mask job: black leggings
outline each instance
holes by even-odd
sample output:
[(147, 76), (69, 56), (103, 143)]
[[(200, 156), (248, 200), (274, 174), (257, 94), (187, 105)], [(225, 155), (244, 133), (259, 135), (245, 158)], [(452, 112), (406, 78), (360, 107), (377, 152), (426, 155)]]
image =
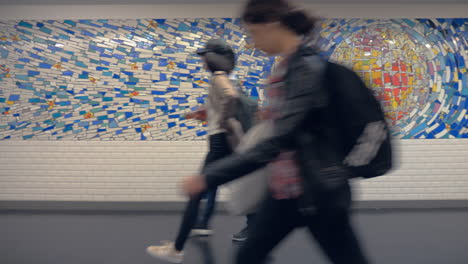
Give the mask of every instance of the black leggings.
[[(217, 188), (215, 188), (194, 197), (190, 198), (185, 209), (183, 218), (175, 243), (175, 248), (180, 251), (183, 250), (185, 243), (187, 240), (191, 231), (197, 220), (201, 200), (206, 197), (210, 200), (203, 217), (207, 224), (215, 208), (215, 199)], [(226, 133), (219, 133), (209, 137), (209, 151), (206, 157), (204, 165), (205, 166), (215, 161), (228, 156), (233, 153), (228, 141)]]
[(249, 228), (249, 235), (247, 241), (240, 247), (235, 264), (259, 264), (264, 263), (267, 256), (287, 235), (297, 227), (306, 226), (314, 237), (326, 255), (333, 264), (366, 264), (368, 263), (363, 253), (358, 240), (351, 226), (349, 211), (346, 209), (336, 209), (325, 211), (320, 211), (316, 214), (311, 216), (305, 216), (298, 212), (298, 207), (297, 200), (276, 200), (272, 198), (268, 198), (263, 205), (256, 216), (252, 228)]

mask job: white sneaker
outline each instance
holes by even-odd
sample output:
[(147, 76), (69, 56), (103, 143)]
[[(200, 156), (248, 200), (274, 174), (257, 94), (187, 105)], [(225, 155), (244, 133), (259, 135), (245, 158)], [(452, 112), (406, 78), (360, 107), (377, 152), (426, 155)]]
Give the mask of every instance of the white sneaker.
[(175, 249), (174, 244), (173, 242), (165, 241), (159, 246), (149, 246), (146, 250), (148, 254), (155, 258), (172, 263), (174, 263), (178, 264), (183, 262), (184, 255), (183, 251), (179, 252)]

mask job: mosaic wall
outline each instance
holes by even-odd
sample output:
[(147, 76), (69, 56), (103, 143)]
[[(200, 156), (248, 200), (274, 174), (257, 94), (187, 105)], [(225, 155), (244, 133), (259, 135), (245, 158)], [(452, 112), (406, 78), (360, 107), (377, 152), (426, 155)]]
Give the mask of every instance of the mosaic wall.
[(238, 19), (204, 19), (158, 20), (5, 21), (0, 23), (0, 68), (0, 139), (67, 140), (185, 140), (202, 139), (206, 133), (206, 125), (195, 121), (184, 120), (184, 114), (200, 104), (204, 103), (209, 76), (201, 67), (200, 57), (193, 53), (209, 39), (216, 36), (222, 37), (232, 44), (239, 56), (237, 75), (250, 95), (258, 98), (262, 83), (270, 69), (272, 61), (247, 45)]
[(468, 19), (405, 19), (383, 20), (351, 19), (331, 19), (322, 24), (318, 46), (324, 51), (324, 55), (349, 66), (359, 73), (383, 103), (395, 136), (402, 138), (468, 138), (468, 76), (467, 72), (468, 54)]
[[(204, 103), (209, 76), (201, 68), (201, 62), (193, 52), (214, 36), (222, 37), (234, 47), (239, 57), (237, 76), (245, 91), (253, 97), (262, 100), (262, 86), (275, 59), (264, 56), (248, 44), (238, 19), (157, 19), (147, 20), (0, 21), (0, 140), (203, 140), (206, 134), (206, 124), (184, 119), (183, 114)], [(330, 19), (323, 22), (318, 43), (325, 56), (348, 65), (360, 73), (384, 104), (395, 135), (401, 138), (468, 138), (468, 88), (467, 81), (468, 19), (367, 20), (363, 19)]]

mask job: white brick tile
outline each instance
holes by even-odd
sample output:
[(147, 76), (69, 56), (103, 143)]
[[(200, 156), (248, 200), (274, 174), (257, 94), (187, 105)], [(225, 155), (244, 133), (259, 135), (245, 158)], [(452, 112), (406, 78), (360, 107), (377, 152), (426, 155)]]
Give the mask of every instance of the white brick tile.
[(43, 194), (26, 194), (22, 196), (20, 200), (37, 200), (41, 201), (46, 199), (46, 196)]
[[(0, 143), (0, 200), (66, 200), (89, 201), (182, 201), (186, 199), (178, 190), (182, 178), (199, 170), (207, 149), (207, 142), (183, 142), (95, 141), (91, 142), (81, 141), (5, 141)], [(356, 190), (355, 198), (359, 200), (448, 199), (468, 199), (468, 140), (406, 140), (400, 142), (396, 153), (399, 153), (397, 169), (386, 176), (355, 182)], [(228, 199), (228, 190), (222, 189), (219, 196), (221, 200)]]
[(85, 182), (87, 183), (82, 183), (81, 186), (84, 189), (107, 189), (109, 187), (107, 183), (101, 183)]

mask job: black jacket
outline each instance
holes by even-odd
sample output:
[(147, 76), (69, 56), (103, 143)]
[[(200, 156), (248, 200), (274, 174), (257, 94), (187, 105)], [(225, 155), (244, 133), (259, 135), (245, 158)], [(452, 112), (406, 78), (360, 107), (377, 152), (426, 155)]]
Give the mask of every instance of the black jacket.
[(277, 157), (281, 150), (295, 150), (300, 168), (304, 191), (304, 195), (300, 199), (302, 210), (314, 210), (318, 208), (325, 208), (350, 207), (351, 195), (348, 180), (349, 172), (341, 165), (343, 157), (339, 155), (336, 146), (339, 142), (334, 121), (330, 119), (329, 94), (323, 84), (323, 78), (326, 65), (326, 61), (322, 60), (312, 48), (300, 47), (294, 55), (290, 58), (284, 86), (286, 97), (285, 104), (282, 109), (280, 118), (276, 119), (274, 123), (274, 136), (239, 154), (234, 154), (205, 168), (203, 172), (205, 176), (208, 187), (215, 187), (241, 177), (266, 165)]

